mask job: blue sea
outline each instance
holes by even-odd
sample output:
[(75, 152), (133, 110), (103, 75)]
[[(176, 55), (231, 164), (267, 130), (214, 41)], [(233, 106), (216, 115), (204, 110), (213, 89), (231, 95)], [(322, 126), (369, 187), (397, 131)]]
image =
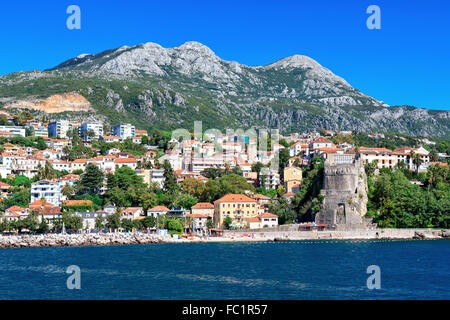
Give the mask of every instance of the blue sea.
[[(0, 249), (0, 299), (249, 299), (450, 299), (450, 240), (428, 241), (306, 241), (254, 243), (190, 243), (114, 246)], [(67, 267), (73, 265), (80, 266), (80, 289), (68, 289), (66, 283), (69, 276), (66, 272)], [(368, 276), (367, 267), (376, 264), (380, 269), (380, 289), (368, 289), (366, 284)]]

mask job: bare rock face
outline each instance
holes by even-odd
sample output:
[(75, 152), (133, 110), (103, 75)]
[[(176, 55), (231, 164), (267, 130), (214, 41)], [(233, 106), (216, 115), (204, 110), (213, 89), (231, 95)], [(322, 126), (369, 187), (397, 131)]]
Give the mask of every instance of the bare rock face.
[(325, 197), (320, 211), (316, 216), (316, 223), (321, 224), (327, 224), (329, 228), (333, 228), (338, 230), (359, 229), (371, 227), (371, 220), (364, 217), (367, 211), (368, 194), (367, 179), (363, 165), (360, 159), (355, 159), (354, 155), (342, 155), (336, 154), (331, 156), (325, 161), (324, 174), (324, 188), (321, 193)]
[(69, 92), (71, 93), (53, 95), (45, 99), (36, 100), (32, 101), (26, 100), (20, 100), (14, 103), (4, 106), (7, 108), (12, 108), (29, 109), (42, 111), (50, 114), (55, 113), (59, 113), (68, 111), (75, 112), (90, 112), (94, 111), (89, 101), (81, 95), (74, 92)]

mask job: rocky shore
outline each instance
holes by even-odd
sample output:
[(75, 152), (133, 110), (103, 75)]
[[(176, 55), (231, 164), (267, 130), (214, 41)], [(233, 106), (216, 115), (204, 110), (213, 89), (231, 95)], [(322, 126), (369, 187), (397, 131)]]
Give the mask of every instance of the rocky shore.
[(168, 236), (162, 236), (137, 232), (136, 233), (68, 234), (24, 235), (0, 235), (0, 248), (48, 247), (77, 246), (125, 245), (136, 244), (179, 243), (208, 242), (234, 242), (279, 241), (308, 240), (427, 240), (450, 239), (450, 230), (420, 229), (376, 229), (374, 230), (332, 231), (284, 231), (267, 230), (255, 232), (243, 231), (226, 231), (223, 237), (208, 237), (202, 238), (196, 237), (179, 239)]
[(0, 248), (11, 248), (34, 247), (45, 247), (68, 246), (80, 246), (103, 245), (145, 244), (158, 243), (164, 242), (168, 242), (172, 239), (170, 238), (165, 239), (156, 235), (153, 235), (141, 233), (110, 233), (98, 234), (93, 233), (89, 234), (57, 234), (35, 235), (12, 235), (0, 236)]

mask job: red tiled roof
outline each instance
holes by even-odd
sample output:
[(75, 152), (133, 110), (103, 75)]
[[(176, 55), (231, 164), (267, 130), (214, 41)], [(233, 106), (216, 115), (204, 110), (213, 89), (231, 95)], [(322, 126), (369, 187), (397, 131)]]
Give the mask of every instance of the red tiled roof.
[(196, 204), (197, 205), (192, 206), (192, 209), (214, 209), (214, 205), (210, 203), (204, 202), (200, 202)]
[(153, 212), (166, 211), (170, 211), (167, 207), (163, 206), (156, 206), (152, 208), (147, 211)]
[(84, 205), (93, 205), (93, 202), (90, 200), (66, 200), (62, 202), (65, 206), (69, 206)]
[(277, 218), (278, 216), (274, 214), (268, 213), (263, 213), (257, 216), (260, 218)]
[(217, 203), (224, 202), (255, 202), (257, 201), (243, 194), (228, 194), (215, 201), (214, 202), (214, 203), (219, 202)]
[(197, 218), (208, 218), (208, 216), (207, 215), (199, 214), (187, 214), (186, 217)]
[(118, 158), (113, 161), (116, 163), (137, 163), (137, 160), (133, 158)]
[(254, 194), (253, 197), (255, 199), (270, 199), (270, 197), (260, 194)]

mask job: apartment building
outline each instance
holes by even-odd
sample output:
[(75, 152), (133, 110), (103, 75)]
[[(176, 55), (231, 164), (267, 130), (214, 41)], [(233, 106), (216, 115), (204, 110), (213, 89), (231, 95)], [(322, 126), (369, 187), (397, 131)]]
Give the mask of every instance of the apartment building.
[(231, 227), (243, 227), (247, 224), (246, 219), (258, 216), (258, 208), (257, 201), (243, 194), (228, 194), (214, 202), (214, 223), (216, 227), (224, 228), (223, 222), (226, 217), (230, 217), (232, 221)]
[[(413, 170), (418, 169), (420, 171), (425, 171), (430, 163), (429, 152), (422, 147), (416, 148), (406, 147), (398, 148), (393, 151), (389, 149), (385, 148), (376, 148), (360, 147), (359, 153), (364, 164), (370, 163), (376, 161), (378, 168), (394, 168), (398, 163), (403, 162), (409, 170)], [(411, 151), (413, 151), (415, 155), (419, 157), (421, 161), (421, 163), (417, 169), (413, 158), (411, 160)]]
[(62, 202), (65, 198), (62, 193), (62, 186), (59, 181), (51, 180), (43, 180), (32, 183), (31, 190), (31, 203), (45, 198), (46, 202), (51, 204), (54, 206), (61, 206)]
[(68, 120), (60, 120), (62, 119), (48, 123), (48, 137), (55, 137), (66, 138), (67, 136), (67, 132), (72, 129), (74, 128)]
[(300, 168), (294, 167), (286, 167), (284, 170), (283, 174), (284, 178), (284, 187), (287, 193), (291, 192), (295, 193), (299, 191), (299, 189), (302, 179), (302, 171)]
[(25, 137), (26, 133), (26, 131), (24, 127), (18, 126), (0, 126), (0, 132), (4, 134), (1, 135), (10, 137), (15, 136), (20, 136)]
[(263, 186), (267, 189), (277, 189), (277, 188), (280, 184), (280, 175), (277, 170), (271, 169), (265, 167), (261, 169), (259, 176), (260, 187), (261, 186)]
[(47, 138), (48, 136), (48, 127), (43, 125), (32, 125), (28, 126), (29, 130), (30, 128), (31, 136), (36, 137), (43, 137)]
[(94, 138), (99, 139), (102, 135), (103, 137), (103, 126), (102, 124), (97, 122), (92, 122), (94, 123), (83, 123), (78, 129), (80, 138), (87, 141), (92, 141)]
[(213, 218), (214, 214), (214, 205), (210, 203), (204, 202), (200, 202), (195, 205), (191, 207), (191, 213), (205, 216), (212, 218)]
[(130, 124), (119, 124), (117, 125), (116, 125), (111, 128), (112, 136), (116, 136), (120, 137), (121, 140), (124, 140), (128, 138), (135, 137), (136, 135), (135, 130), (135, 126), (133, 126)]

